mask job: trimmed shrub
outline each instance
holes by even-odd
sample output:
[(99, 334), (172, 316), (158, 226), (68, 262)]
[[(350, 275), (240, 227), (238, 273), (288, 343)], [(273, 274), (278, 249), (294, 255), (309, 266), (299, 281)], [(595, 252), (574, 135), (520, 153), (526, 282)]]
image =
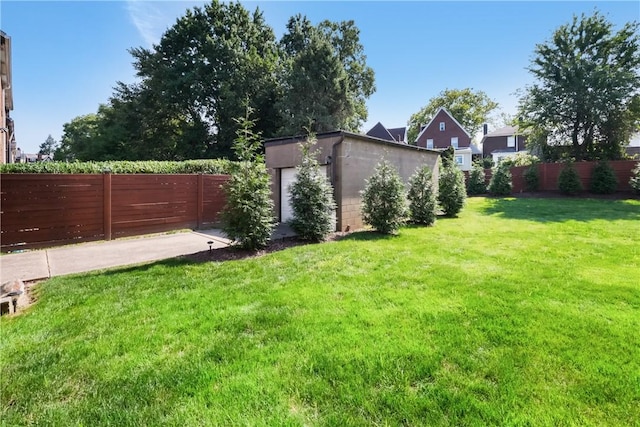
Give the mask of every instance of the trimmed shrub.
[(527, 168), (523, 174), (523, 176), (525, 183), (525, 187), (527, 191), (534, 192), (538, 190), (540, 185), (540, 179), (537, 164), (533, 164), (528, 168)]
[(194, 174), (198, 173), (209, 174), (230, 174), (234, 162), (224, 159), (203, 159), (201, 160), (173, 161), (115, 161), (93, 162), (62, 162), (58, 161), (48, 162), (2, 164), (0, 168), (0, 173), (34, 173), (67, 174), (100, 174), (108, 171), (115, 174)]
[(467, 183), (467, 195), (477, 195), (486, 193), (487, 189), (485, 178), (485, 174), (484, 170), (481, 165), (477, 164), (476, 163), (470, 172), (469, 177)]
[(336, 207), (333, 197), (333, 189), (326, 177), (322, 172), (311, 148), (316, 142), (315, 136), (310, 136), (307, 142), (300, 144), (302, 155), (302, 162), (297, 168), (296, 180), (289, 187), (291, 204), (293, 212), (293, 217), (289, 224), (301, 239), (316, 241), (324, 240), (334, 229), (332, 214)]
[(577, 172), (573, 166), (572, 162), (566, 162), (564, 167), (561, 171), (558, 178), (558, 187), (561, 193), (569, 195), (574, 195), (583, 190), (582, 185), (579, 176)]
[(493, 168), (494, 164), (492, 157), (483, 157), (479, 163), (482, 167), (484, 169), (489, 169)]
[(636, 194), (640, 194), (640, 162), (638, 162), (636, 166), (632, 171), (632, 175), (630, 179), (629, 184)]
[[(260, 135), (253, 132), (254, 121), (247, 118), (235, 121), (240, 125), (237, 134), (233, 147), (235, 154), (240, 161), (236, 163), (232, 171), (230, 180), (224, 186), (228, 202), (222, 212), (222, 230), (237, 246), (249, 250), (255, 250), (266, 246), (269, 241), (274, 227), (273, 208), (270, 191), (270, 178), (264, 162), (264, 156), (260, 154), (261, 140)], [(252, 110), (248, 109), (248, 116)]]
[(409, 189), (408, 194), (410, 218), (412, 222), (429, 226), (435, 222), (436, 216), (437, 202), (432, 177), (432, 173), (428, 166), (423, 166), (422, 168), (418, 168), (409, 181)]
[(467, 197), (463, 173), (457, 165), (454, 164), (447, 167), (443, 166), (440, 170), (439, 183), (438, 201), (442, 210), (446, 216), (455, 217), (463, 208)]
[(618, 182), (614, 171), (608, 163), (604, 161), (600, 161), (593, 168), (591, 176), (590, 191), (596, 194), (612, 194), (617, 190)]
[(491, 179), (489, 185), (488, 190), (491, 195), (498, 196), (507, 196), (511, 194), (512, 186), (512, 176), (508, 164), (501, 164), (495, 168), (494, 168)]
[(370, 225), (379, 232), (387, 234), (394, 234), (405, 221), (406, 209), (405, 187), (397, 171), (389, 165), (385, 160), (377, 165), (373, 175), (367, 181), (366, 187), (362, 193), (362, 213), (364, 222)]

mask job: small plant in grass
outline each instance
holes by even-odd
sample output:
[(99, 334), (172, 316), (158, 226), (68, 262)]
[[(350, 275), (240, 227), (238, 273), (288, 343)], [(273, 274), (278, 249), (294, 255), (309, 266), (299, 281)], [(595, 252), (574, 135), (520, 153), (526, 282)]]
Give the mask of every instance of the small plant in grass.
[(636, 194), (640, 194), (640, 162), (638, 162), (635, 167), (632, 171), (632, 175), (629, 181), (629, 184)]
[(488, 190), (491, 195), (498, 196), (506, 196), (511, 194), (512, 186), (512, 176), (510, 170), (509, 164), (499, 164), (493, 171)]
[(558, 178), (558, 187), (561, 193), (569, 195), (574, 195), (583, 190), (579, 176), (571, 161), (567, 161), (564, 167), (561, 171)]
[(273, 203), (270, 196), (270, 179), (264, 161), (264, 157), (260, 154), (261, 140), (260, 135), (253, 131), (255, 120), (248, 119), (253, 109), (247, 107), (247, 114), (245, 118), (235, 120), (239, 125), (233, 148), (238, 160), (232, 171), (230, 180), (224, 186), (228, 202), (222, 212), (222, 231), (242, 249), (255, 250), (266, 246), (269, 241), (274, 227), (273, 208)]
[(485, 178), (485, 173), (483, 168), (481, 164), (476, 163), (470, 172), (469, 177), (467, 183), (467, 195), (477, 195), (486, 193), (487, 189)]
[(538, 190), (540, 185), (540, 181), (538, 168), (537, 164), (533, 164), (527, 168), (523, 174), (523, 176), (525, 183), (525, 187), (527, 191), (534, 192)]
[(463, 173), (457, 165), (453, 164), (445, 167), (443, 162), (443, 167), (440, 169), (438, 199), (439, 205), (446, 216), (455, 217), (464, 207), (467, 196)]
[(336, 206), (333, 197), (333, 189), (325, 176), (321, 171), (319, 166), (311, 149), (316, 142), (315, 136), (310, 135), (306, 143), (300, 144), (302, 155), (302, 162), (297, 168), (296, 181), (289, 187), (290, 195), (290, 200), (293, 212), (293, 218), (290, 222), (291, 227), (302, 239), (314, 241), (324, 240), (333, 231), (333, 221), (332, 214)]
[(590, 192), (598, 194), (612, 194), (617, 190), (618, 182), (615, 173), (610, 165), (604, 161), (600, 161), (595, 165), (591, 175)]
[(422, 168), (418, 168), (409, 180), (409, 189), (408, 194), (410, 218), (412, 222), (419, 224), (431, 225), (435, 222), (436, 216), (437, 201), (432, 178), (432, 173), (428, 166), (423, 166)]
[(406, 198), (404, 185), (397, 171), (389, 165), (387, 161), (382, 161), (375, 169), (374, 173), (367, 181), (366, 186), (362, 193), (362, 214), (364, 222), (370, 225), (379, 232), (387, 234), (394, 234), (405, 221), (406, 209)]

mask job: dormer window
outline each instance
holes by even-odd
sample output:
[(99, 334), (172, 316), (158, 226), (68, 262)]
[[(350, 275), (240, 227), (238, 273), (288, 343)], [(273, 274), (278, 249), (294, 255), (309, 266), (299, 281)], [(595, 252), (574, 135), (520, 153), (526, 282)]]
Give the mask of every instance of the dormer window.
[(439, 125), (439, 130), (441, 131), (445, 131), (445, 122), (440, 122)]

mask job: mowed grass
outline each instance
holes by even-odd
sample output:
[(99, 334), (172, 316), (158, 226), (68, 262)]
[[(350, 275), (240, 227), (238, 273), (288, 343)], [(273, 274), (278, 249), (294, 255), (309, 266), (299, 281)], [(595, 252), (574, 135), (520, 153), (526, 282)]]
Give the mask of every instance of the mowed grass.
[(296, 247), (254, 259), (197, 265), (175, 260), (135, 268), (52, 279), (38, 287), (39, 301), (22, 316), (1, 319), (1, 421), (3, 425), (172, 426), (373, 425), (638, 425), (640, 418), (640, 201), (565, 199), (473, 199), (457, 219), (440, 219), (432, 228), (406, 227), (394, 238), (359, 232), (337, 242)]

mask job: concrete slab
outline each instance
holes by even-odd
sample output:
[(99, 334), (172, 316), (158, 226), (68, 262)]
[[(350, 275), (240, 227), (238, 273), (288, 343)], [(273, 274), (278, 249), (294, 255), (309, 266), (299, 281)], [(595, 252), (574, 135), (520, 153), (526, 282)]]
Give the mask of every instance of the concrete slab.
[(31, 281), (50, 277), (50, 273), (48, 268), (47, 253), (45, 250), (34, 251), (18, 253), (14, 253), (0, 256), (0, 283), (14, 280)]
[(116, 240), (105, 242), (98, 242), (50, 249), (47, 251), (51, 276), (57, 276), (91, 271), (121, 266), (133, 265), (161, 260), (194, 253), (210, 249), (207, 241), (212, 241), (212, 249), (228, 246), (225, 242), (204, 234), (193, 232), (148, 236), (140, 238)]

